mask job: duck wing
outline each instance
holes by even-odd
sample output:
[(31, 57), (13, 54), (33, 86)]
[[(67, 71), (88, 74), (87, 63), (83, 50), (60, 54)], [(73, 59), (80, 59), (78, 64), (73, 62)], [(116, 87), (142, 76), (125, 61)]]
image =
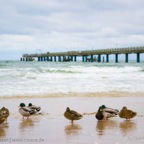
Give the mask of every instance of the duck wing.
[(70, 110), (70, 113), (76, 117), (84, 117), (82, 115), (77, 112), (73, 110)]
[(127, 110), (127, 116), (130, 118), (132, 118), (136, 116), (137, 114), (137, 112), (133, 112), (132, 110)]
[(119, 113), (115, 110), (110, 108), (106, 108), (102, 110), (104, 111), (102, 112), (104, 116), (104, 118), (116, 117), (115, 116)]
[(30, 109), (27, 107), (21, 107), (19, 110), (20, 114), (23, 116), (29, 116), (33, 114), (34, 114), (34, 110)]
[(27, 107), (24, 107), (20, 108), (27, 112), (32, 111), (32, 110)]
[(106, 109), (103, 109), (103, 111), (108, 113), (117, 115), (119, 112), (117, 109), (108, 108), (104, 108)]
[(33, 105), (28, 108), (33, 109), (35, 110), (38, 111), (42, 110), (41, 109), (41, 107), (39, 106)]
[(70, 111), (66, 111), (64, 114), (65, 117), (70, 120), (78, 120), (82, 118), (83, 116), (75, 111), (71, 110)]

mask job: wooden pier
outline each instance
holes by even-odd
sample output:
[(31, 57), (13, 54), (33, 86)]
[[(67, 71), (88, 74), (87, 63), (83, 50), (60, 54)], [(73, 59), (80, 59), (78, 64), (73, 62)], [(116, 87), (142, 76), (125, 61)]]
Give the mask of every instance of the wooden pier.
[[(22, 56), (21, 61), (31, 61), (35, 58), (38, 58), (38, 61), (55, 61), (53, 62), (60, 61), (58, 62), (65, 61), (72, 61), (76, 62), (77, 61), (77, 57), (80, 56), (82, 57), (82, 62), (87, 62), (87, 61), (91, 62), (98, 61), (96, 62), (101, 62), (101, 55), (106, 55), (106, 62), (109, 62), (109, 55), (111, 54), (115, 54), (115, 62), (118, 63), (118, 55), (121, 54), (125, 54), (125, 62), (129, 63), (128, 62), (128, 54), (136, 53), (136, 61), (139, 62), (140, 62), (140, 54), (143, 53), (144, 53), (144, 46), (141, 47), (137, 47), (121, 48), (103, 49), (98, 50), (94, 50), (78, 51), (59, 52), (51, 53), (49, 52), (41, 54), (23, 54), (23, 58)], [(103, 60), (104, 62), (104, 58), (103, 56)], [(96, 57), (97, 55), (97, 59)], [(91, 58), (88, 58), (89, 57)]]

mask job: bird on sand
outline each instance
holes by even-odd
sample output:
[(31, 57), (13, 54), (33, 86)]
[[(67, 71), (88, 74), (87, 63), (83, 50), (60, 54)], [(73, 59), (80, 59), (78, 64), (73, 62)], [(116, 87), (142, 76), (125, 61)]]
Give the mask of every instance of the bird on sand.
[(77, 112), (73, 110), (70, 110), (69, 106), (68, 108), (67, 106), (65, 113), (64, 114), (65, 118), (69, 119), (69, 121), (70, 119), (72, 124), (73, 122), (73, 120), (80, 120), (83, 116)]
[(119, 111), (116, 109), (109, 108), (104, 105), (103, 105), (101, 106), (100, 106), (95, 116), (96, 118), (96, 119), (100, 120), (104, 120), (104, 121), (111, 117), (114, 117), (118, 115)]
[(0, 112), (0, 124), (2, 124), (5, 120), (6, 119)]
[(127, 107), (125, 105), (119, 113), (119, 117), (122, 118), (129, 119), (130, 121), (130, 118), (134, 118), (137, 114), (137, 112), (133, 112), (132, 110), (127, 109)]
[(9, 110), (6, 108), (4, 107), (0, 109), (0, 112), (2, 115), (6, 120), (7, 121), (8, 116), (9, 118)]
[(24, 117), (28, 117), (27, 118), (32, 115), (34, 114), (34, 110), (32, 110), (27, 107), (26, 107), (24, 103), (19, 103), (21, 104), (17, 107), (21, 107), (19, 108), (19, 112), (23, 117), (24, 120)]
[(41, 109), (41, 107), (39, 106), (34, 105), (31, 103), (29, 103), (27, 107), (32, 110), (35, 112), (33, 113), (36, 113), (40, 111)]

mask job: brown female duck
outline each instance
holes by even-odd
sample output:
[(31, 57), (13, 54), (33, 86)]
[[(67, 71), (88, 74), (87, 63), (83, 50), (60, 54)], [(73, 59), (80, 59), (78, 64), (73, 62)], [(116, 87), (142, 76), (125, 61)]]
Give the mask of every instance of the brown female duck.
[(6, 120), (7, 121), (8, 116), (9, 118), (9, 110), (7, 108), (3, 107), (4, 108), (0, 109), (0, 112), (2, 115)]
[(130, 118), (134, 118), (137, 114), (137, 113), (132, 111), (132, 110), (127, 109), (127, 107), (125, 105), (119, 113), (119, 117), (121, 118), (125, 118), (130, 120)]
[(0, 112), (0, 124), (1, 124), (5, 121), (5, 117), (3, 117), (3, 116)]
[(65, 113), (64, 114), (65, 118), (69, 119), (69, 121), (70, 119), (72, 124), (73, 122), (73, 120), (80, 120), (83, 116), (75, 111), (74, 110), (70, 110), (69, 106), (68, 108), (67, 106)]

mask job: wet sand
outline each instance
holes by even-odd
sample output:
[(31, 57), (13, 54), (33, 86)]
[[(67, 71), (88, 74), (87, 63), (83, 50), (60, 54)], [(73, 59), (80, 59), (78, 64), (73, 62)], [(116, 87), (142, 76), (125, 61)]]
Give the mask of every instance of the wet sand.
[(87, 97), (87, 98), (91, 97), (95, 98), (96, 97), (101, 97), (99, 98), (104, 97), (144, 97), (144, 92), (134, 92), (118, 91), (108, 91), (110, 92), (105, 92), (89, 93), (82, 93), (82, 92), (80, 93), (76, 92), (78, 93), (73, 92), (69, 93), (49, 93), (45, 94), (29, 95), (30, 94), (26, 95), (19, 95), (5, 96), (1, 96), (0, 99), (24, 99), (29, 98), (27, 99), (32, 98), (53, 98), (68, 97)]
[[(3, 125), (0, 125), (0, 143), (4, 144), (9, 143), (28, 143), (33, 144), (31, 143), (54, 144), (97, 144), (131, 144), (131, 143), (135, 144), (139, 143), (140, 144), (144, 144), (144, 98), (142, 97), (101, 97), (103, 98), (97, 97), (62, 97), (58, 98), (38, 98), (16, 99), (1, 99), (0, 104), (1, 108), (3, 106), (7, 107), (10, 111), (10, 116), (8, 119), (8, 123), (4, 123)], [(69, 120), (65, 119), (63, 114), (67, 106), (68, 106), (72, 109), (77, 111), (82, 114), (87, 113), (87, 114), (92, 113), (97, 111), (98, 107), (103, 104), (109, 107), (115, 108), (120, 110), (123, 106), (127, 106), (128, 108), (134, 110), (139, 114), (133, 119), (127, 121), (118, 117), (112, 118), (107, 121), (99, 121), (99, 122), (95, 119), (95, 115), (85, 115), (82, 119), (78, 121), (74, 121), (74, 124), (71, 124)], [(42, 109), (41, 114), (39, 115), (32, 116), (28, 119), (23, 120), (21, 115), (18, 112), (18, 105), (23, 101), (26, 105), (30, 102), (36, 105), (40, 105)]]

